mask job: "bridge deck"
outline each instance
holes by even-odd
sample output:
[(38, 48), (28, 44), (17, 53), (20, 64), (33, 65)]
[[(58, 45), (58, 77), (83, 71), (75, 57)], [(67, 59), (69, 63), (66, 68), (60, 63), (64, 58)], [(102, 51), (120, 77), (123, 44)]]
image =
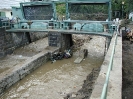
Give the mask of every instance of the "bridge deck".
[(81, 31), (76, 31), (72, 29), (70, 30), (56, 29), (8, 29), (10, 30), (6, 30), (6, 32), (53, 32), (65, 34), (82, 34), (95, 35), (104, 36), (108, 37), (112, 37), (113, 34), (106, 32), (95, 32)]

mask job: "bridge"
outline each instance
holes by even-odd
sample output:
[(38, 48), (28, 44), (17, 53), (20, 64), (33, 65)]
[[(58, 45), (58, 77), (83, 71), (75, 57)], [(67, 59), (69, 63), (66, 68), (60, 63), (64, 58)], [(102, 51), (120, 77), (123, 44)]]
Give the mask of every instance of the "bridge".
[[(44, 32), (48, 33), (49, 39), (49, 46), (59, 47), (63, 49), (65, 49), (71, 46), (71, 35), (74, 34), (80, 34), (95, 35), (107, 37), (108, 41), (106, 44), (106, 46), (108, 50), (106, 54), (105, 59), (102, 66), (101, 65), (101, 70), (97, 80), (95, 84), (95, 86), (90, 99), (113, 99), (113, 98), (117, 99), (121, 99), (121, 82), (122, 84), (121, 76), (122, 78), (121, 72), (122, 60), (121, 49), (122, 45), (121, 38), (117, 36), (118, 24), (115, 23), (111, 21), (111, 0), (64, 0), (66, 1), (63, 0), (59, 1), (55, 1), (47, 2), (43, 1), (39, 2), (32, 2), (20, 3), (20, 8), (13, 8), (13, 12), (16, 18), (15, 22), (8, 21), (6, 20), (2, 21), (3, 26), (2, 27), (6, 28), (6, 32), (11, 33), (25, 33), (40, 32)], [(104, 21), (98, 21), (92, 20), (94, 21), (88, 19), (84, 20), (86, 17), (86, 13), (81, 11), (80, 14), (84, 15), (83, 18), (80, 16), (82, 18), (80, 19), (75, 19), (74, 15), (77, 16), (79, 15), (74, 9), (80, 9), (81, 6), (89, 6), (92, 5), (106, 5), (108, 8), (108, 12), (107, 10), (108, 16), (105, 18), (108, 20)], [(64, 3), (66, 8), (66, 15), (64, 19), (60, 20), (58, 18), (56, 10), (56, 4), (59, 3)], [(63, 41), (57, 38), (64, 38)], [(117, 67), (118, 63), (115, 61), (119, 61), (119, 66)], [(15, 13), (19, 13), (16, 16)], [(113, 75), (114, 72), (117, 75)], [(118, 68), (117, 70), (113, 68)], [(15, 9), (19, 9), (20, 10), (15, 10)], [(57, 39), (52, 39), (52, 38), (56, 38)], [(116, 94), (117, 92), (117, 95), (113, 95)], [(116, 78), (119, 77), (119, 79)], [(46, 10), (47, 12), (44, 11)], [(68, 41), (67, 43), (65, 42)], [(117, 91), (112, 91), (115, 90)]]
[[(44, 2), (46, 1), (38, 2), (32, 2), (20, 3), (20, 8), (14, 8), (13, 6), (13, 14), (16, 18), (15, 22), (9, 21), (3, 21), (3, 27), (7, 28), (7, 27), (11, 29), (6, 29), (6, 32), (15, 33), (21, 32), (22, 33), (42, 32), (45, 32), (51, 34), (52, 32), (52, 34), (56, 33), (58, 35), (62, 34), (62, 38), (65, 35), (69, 34), (69, 37), (71, 37), (71, 34), (84, 34), (93, 35), (104, 36), (108, 38), (108, 42), (111, 42), (110, 41), (113, 35), (113, 32), (117, 30), (118, 24), (111, 21), (111, 1), (109, 0), (92, 0), (94, 1), (88, 0), (63, 0), (59, 1), (54, 1)], [(92, 12), (85, 9), (90, 8), (91, 8), (98, 5), (105, 5), (105, 9), (106, 8), (108, 9), (103, 12), (108, 14), (106, 15), (108, 16), (103, 16), (106, 18), (102, 21), (91, 20), (89, 16), (91, 13)], [(64, 3), (66, 8), (66, 16), (61, 19), (58, 18), (56, 10), (56, 4), (58, 3)], [(61, 42), (65, 42), (63, 41), (60, 42), (56, 40), (54, 41), (52, 41), (53, 42), (59, 42), (61, 44), (51, 44), (51, 42), (50, 40), (49, 43), (49, 45), (54, 46), (60, 45), (57, 47), (61, 47), (62, 46)], [(94, 12), (92, 13), (100, 13), (98, 12), (92, 11)], [(108, 44), (105, 45), (109, 46), (109, 43)], [(91, 14), (94, 15), (96, 14)], [(69, 47), (71, 46), (66, 46)], [(64, 49), (67, 47), (63, 48)]]
[[(100, 35), (107, 36), (111, 36), (111, 35), (113, 32), (113, 24), (115, 24), (111, 21), (111, 1), (109, 0), (98, 0), (93, 1), (89, 0), (66, 0), (68, 1), (60, 0), (62, 1), (44, 2), (46, 1), (38, 2), (34, 2), (20, 3), (20, 8), (16, 8), (13, 7), (13, 13), (15, 18), (16, 16), (16, 22), (10, 22), (9, 20), (7, 24), (4, 20), (3, 23), (3, 27), (8, 27), (12, 28), (6, 31), (9, 32), (16, 32), (20, 31), (29, 32), (35, 32), (39, 31), (43, 32), (49, 31), (47, 32), (53, 31), (51, 32), (55, 31), (57, 28), (58, 30), (56, 31), (67, 30), (69, 31), (71, 29), (76, 30), (72, 32), (78, 34), (77, 30), (81, 30), (81, 32), (79, 33), (88, 34)], [(90, 19), (84, 17), (88, 17), (88, 11), (80, 12), (80, 14), (84, 14), (82, 18), (83, 19), (79, 19), (75, 20), (75, 17), (74, 19), (73, 15), (77, 16), (79, 13), (74, 9), (80, 9), (80, 5), (81, 7), (84, 6), (88, 7), (91, 5), (105, 5), (108, 7), (108, 11), (106, 11), (108, 14), (108, 16), (106, 16), (107, 21), (89, 21)], [(61, 20), (59, 20), (57, 15), (56, 8), (56, 3), (61, 3), (65, 3), (66, 7), (66, 14), (65, 19)], [(47, 10), (49, 10), (49, 13), (46, 13)], [(17, 9), (17, 12), (16, 10), (14, 9)], [(37, 13), (38, 15), (35, 14)], [(65, 32), (67, 31), (62, 31)], [(39, 12), (38, 10), (39, 8)], [(52, 10), (53, 9), (55, 10)], [(16, 14), (17, 13), (19, 14)], [(51, 29), (52, 27), (52, 30)], [(108, 34), (110, 35), (107, 35)]]

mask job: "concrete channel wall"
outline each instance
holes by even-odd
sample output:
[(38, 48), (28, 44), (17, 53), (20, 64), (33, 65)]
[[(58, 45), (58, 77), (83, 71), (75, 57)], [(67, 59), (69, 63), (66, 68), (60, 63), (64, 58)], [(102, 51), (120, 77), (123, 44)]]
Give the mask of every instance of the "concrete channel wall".
[[(123, 38), (119, 37), (118, 36), (117, 43), (114, 56), (113, 63), (113, 67), (111, 72), (110, 73), (109, 82), (107, 94), (107, 99), (122, 99), (121, 94), (122, 96), (122, 39)], [(100, 99), (102, 92), (106, 77), (106, 75), (107, 73), (110, 60), (113, 46), (114, 40), (114, 36), (111, 41), (110, 46), (104, 60), (103, 64), (102, 64), (100, 72), (98, 77), (95, 83), (93, 91), (91, 96), (90, 99)]]
[(23, 32), (11, 33), (4, 31), (9, 28), (4, 29), (6, 28), (0, 28), (0, 58), (6, 56), (7, 54), (11, 54), (16, 48), (20, 47), (35, 41), (45, 37), (47, 36), (47, 33), (45, 32), (40, 32), (42, 33), (38, 32), (34, 32), (28, 33)]
[(52, 52), (49, 52), (43, 51), (36, 55), (26, 60), (25, 63), (20, 65), (20, 64), (6, 71), (0, 75), (0, 94), (6, 89), (13, 85), (15, 83), (23, 78), (27, 75), (29, 74), (37, 68), (48, 61), (51, 55), (51, 53), (53, 53), (59, 50), (58, 48), (56, 49)]

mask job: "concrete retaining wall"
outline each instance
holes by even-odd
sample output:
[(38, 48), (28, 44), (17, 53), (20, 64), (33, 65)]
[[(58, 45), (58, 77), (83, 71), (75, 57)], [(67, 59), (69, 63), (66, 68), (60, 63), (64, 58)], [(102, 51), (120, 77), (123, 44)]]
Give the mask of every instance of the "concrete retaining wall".
[(0, 57), (4, 56), (4, 55), (12, 52), (11, 48), (13, 47), (12, 35), (7, 33), (6, 33), (4, 28), (0, 28)]
[(8, 54), (11, 54), (15, 48), (22, 46), (29, 43), (29, 40), (26, 34), (24, 33), (6, 33), (5, 28), (0, 28), (0, 57), (2, 57)]
[(30, 35), (31, 42), (33, 42), (37, 40), (41, 39), (45, 37), (47, 37), (48, 34), (44, 32), (31, 32)]
[(48, 33), (49, 46), (57, 47), (61, 48), (62, 52), (63, 51), (70, 48), (73, 44), (72, 41), (72, 35), (70, 34), (65, 34), (59, 33), (52, 32)]
[(18, 65), (4, 72), (0, 75), (0, 93), (1, 93), (6, 89), (13, 85), (15, 83), (23, 78), (27, 75), (29, 74), (37, 68), (48, 61), (50, 57), (51, 54), (49, 53), (55, 53), (53, 52), (60, 50), (58, 49), (58, 48), (54, 50), (56, 51), (50, 52), (45, 52), (45, 51), (38, 54), (26, 60), (24, 64), (20, 65)]
[[(117, 43), (114, 56), (113, 65), (112, 71), (110, 73), (108, 88), (107, 99), (122, 99), (121, 94), (122, 96), (122, 38), (120, 37), (118, 37)], [(106, 75), (107, 73), (110, 60), (113, 46), (114, 40), (114, 36), (111, 41), (110, 46), (104, 60), (103, 64), (102, 64), (100, 72), (98, 77), (95, 83), (93, 91), (91, 95), (90, 99), (100, 99), (102, 92), (106, 77)]]
[(15, 49), (22, 46), (30, 43), (43, 38), (47, 36), (47, 33), (41, 32), (35, 32), (27, 33), (21, 32), (17, 33), (19, 32), (15, 33), (6, 33), (5, 28), (0, 28), (0, 58), (6, 56), (7, 54), (11, 54), (13, 51)]

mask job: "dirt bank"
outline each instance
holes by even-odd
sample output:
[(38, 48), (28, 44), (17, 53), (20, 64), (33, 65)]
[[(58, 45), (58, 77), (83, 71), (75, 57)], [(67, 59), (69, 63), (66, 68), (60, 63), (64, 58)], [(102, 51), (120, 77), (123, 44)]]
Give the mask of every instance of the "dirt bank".
[(89, 99), (91, 95), (94, 85), (95, 81), (97, 78), (99, 74), (100, 68), (94, 68), (91, 73), (87, 76), (86, 80), (84, 80), (84, 83), (81, 89), (77, 92), (75, 92), (67, 94), (67, 96), (63, 98), (66, 99)]
[[(122, 62), (123, 66), (122, 73), (123, 80), (122, 84), (123, 82), (122, 87), (122, 99), (133, 99), (133, 95), (132, 97), (133, 91), (133, 44), (130, 44), (130, 43), (129, 39), (123, 38), (123, 42), (122, 46), (123, 44), (122, 51), (122, 59), (123, 57)], [(133, 29), (133, 22), (129, 23), (126, 27), (132, 29)]]
[(132, 97), (133, 91), (133, 44), (130, 44), (129, 40), (124, 40), (123, 43), (123, 50), (122, 48), (123, 52), (123, 57), (122, 55), (123, 59), (122, 62), (123, 60), (123, 72), (122, 70), (123, 74), (122, 77), (123, 75), (123, 79), (122, 94), (122, 99), (133, 99), (133, 95)]

